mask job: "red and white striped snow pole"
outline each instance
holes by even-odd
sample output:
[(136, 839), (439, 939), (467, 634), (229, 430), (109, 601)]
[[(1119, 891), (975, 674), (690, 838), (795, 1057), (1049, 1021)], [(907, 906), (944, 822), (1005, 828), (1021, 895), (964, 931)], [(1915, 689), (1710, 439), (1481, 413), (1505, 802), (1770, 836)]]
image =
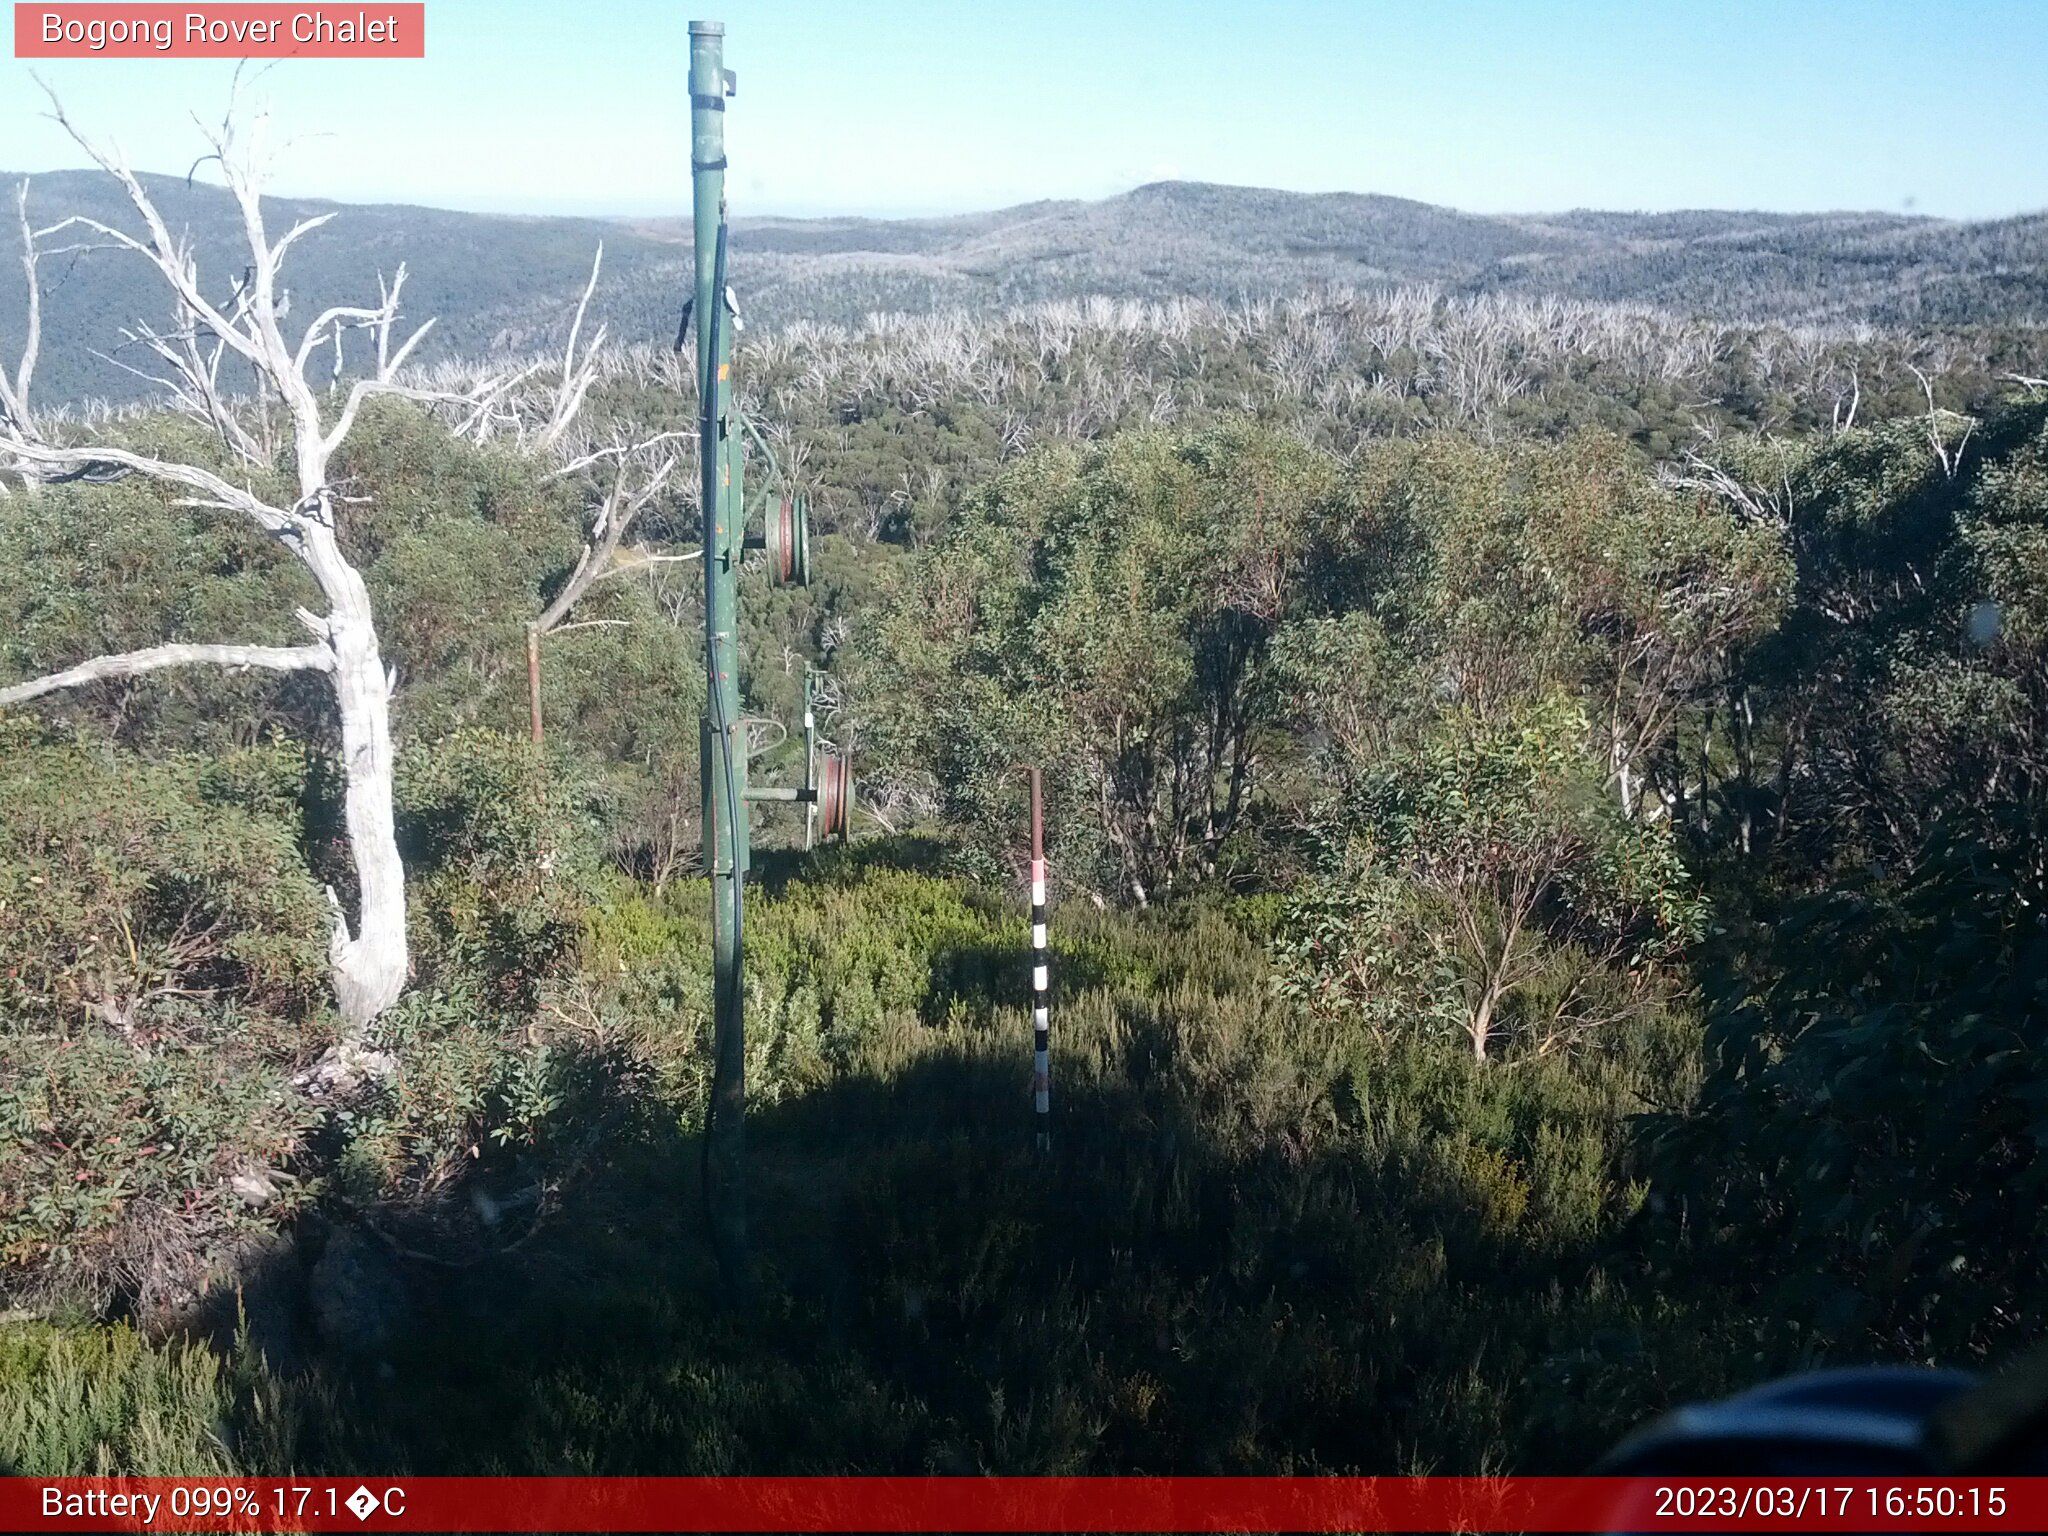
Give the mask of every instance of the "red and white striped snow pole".
[(1047, 867), (1044, 855), (1041, 772), (1035, 767), (1030, 770), (1030, 879), (1034, 1056), (1033, 1085), (1037, 1148), (1042, 1152), (1050, 1150), (1049, 957), (1047, 918)]

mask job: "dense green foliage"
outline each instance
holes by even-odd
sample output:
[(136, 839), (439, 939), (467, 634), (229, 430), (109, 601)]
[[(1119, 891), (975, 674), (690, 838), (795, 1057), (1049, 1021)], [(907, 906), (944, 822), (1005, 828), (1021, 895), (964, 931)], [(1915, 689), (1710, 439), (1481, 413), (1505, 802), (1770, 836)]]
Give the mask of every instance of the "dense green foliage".
[(197, 1238), (234, 1225), (242, 1207), (226, 1180), (244, 1167), (274, 1166), (294, 1152), (313, 1117), (305, 1104), (281, 1090), (277, 1069), (296, 1044), (286, 1020), (324, 995), (324, 914), (295, 837), (293, 805), (264, 804), (282, 766), (277, 754), (253, 750), (206, 761), (183, 755), (151, 761), (57, 737), (41, 740), (28, 722), (7, 720), (0, 755), (0, 970), (4, 970), (0, 1048), (0, 1250), (16, 1273), (72, 1272), (90, 1293), (109, 1283), (155, 1290), (153, 1246)]
[(2041, 1231), (2024, 1210), (2048, 1139), (2048, 1091), (2038, 1073), (2044, 1023), (2043, 837), (2048, 767), (2040, 725), (2048, 684), (2042, 617), (2048, 543), (2048, 411), (2036, 400), (1991, 422), (1980, 455), (1948, 473), (1919, 438), (1898, 430), (1869, 434), (1809, 454), (1792, 478), (1800, 595), (1793, 618), (1736, 676), (1732, 747), (1693, 839), (1704, 851), (1733, 829), (1753, 868), (1714, 972), (1713, 1069), (1700, 1113), (1665, 1128), (1669, 1160), (1727, 1229), (1773, 1257), (1773, 1304), (1812, 1312), (1843, 1337), (1866, 1329), (1891, 1349), (1959, 1354), (2028, 1336), (2021, 1299), (2043, 1278)]
[(1483, 450), (1451, 437), (1375, 446), (1348, 468), (1289, 439), (1237, 429), (1197, 436), (1126, 435), (1088, 454), (1040, 453), (1000, 476), (922, 555), (867, 645), (873, 787), (969, 830), (983, 871), (1014, 852), (1017, 759), (1048, 767), (1064, 879), (1140, 901), (1202, 877), (1291, 892), (1289, 981), (1309, 1007), (1407, 1023), (1446, 1015), (1481, 1054), (1507, 1017), (1559, 1044), (1634, 1001), (1662, 962), (1681, 956), (1703, 921), (1668, 818), (1644, 815), (1651, 763), (1667, 750), (1682, 712), (1720, 679), (1731, 651), (1767, 632), (1783, 609), (1789, 562), (1768, 533), (1650, 485), (1628, 458), (1592, 437), (1543, 448)]
[[(1308, 391), (1235, 410), (1219, 385), (1171, 421), (1087, 382), (1111, 345), (1084, 326), (1030, 384), (1028, 431), (1007, 431), (971, 360), (876, 372), (833, 406), (787, 344), (757, 354), (766, 397), (794, 405), (781, 449), (830, 519), (808, 593), (745, 592), (748, 709), (787, 716), (809, 662), (875, 811), (852, 849), (804, 855), (764, 824), (749, 911), (749, 1067), (762, 1301), (748, 1317), (720, 1311), (696, 1204), (709, 1026), (708, 905), (693, 862), (698, 698), (690, 575), (605, 582), (542, 652), (547, 745), (526, 740), (525, 628), (574, 566), (591, 480), (510, 448), (456, 443), (412, 406), (369, 411), (348, 447), (345, 545), (364, 570), (399, 680), (397, 810), (413, 916), (411, 988), (376, 1030), (399, 1070), (341, 1096), (296, 1081), (336, 1035), (323, 967), (327, 893), (349, 900), (328, 706), (295, 679), (180, 670), (50, 697), (0, 718), (0, 1277), (35, 1320), (0, 1335), (0, 1456), (23, 1470), (381, 1468), (429, 1471), (1568, 1470), (1655, 1408), (1819, 1359), (1988, 1360), (2026, 1339), (2043, 1234), (2024, 1206), (2048, 1132), (2043, 1076), (2042, 710), (2048, 698), (2048, 408), (2036, 394), (1985, 416), (1872, 408), (1863, 426), (1764, 438), (1729, 429), (1682, 466), (1644, 378), (1615, 422), (1573, 392), (1571, 367), (1474, 413)], [(301, 577), (262, 540), (126, 481), (56, 485), (0, 503), (0, 680), (169, 639), (289, 640)], [(1020, 763), (1048, 768), (1055, 890), (1056, 1151), (1029, 1153)], [(653, 431), (688, 419), (660, 375), (620, 370), (590, 400), (598, 421)], [(120, 429), (204, 454), (183, 427), (140, 417)], [(651, 508), (644, 537), (686, 536), (688, 506)]]
[(901, 765), (910, 779), (890, 792), (931, 799), (948, 820), (995, 839), (1014, 827), (1015, 765), (1021, 758), (1052, 770), (1061, 867), (1068, 881), (1144, 902), (1192, 873), (1214, 874), (1248, 809), (1251, 768), (1276, 709), (1266, 653), (1299, 572), (1306, 508), (1334, 491), (1333, 467), (1303, 446), (1266, 434), (1191, 440), (1157, 433), (1126, 435), (1086, 455), (1052, 451), (1027, 458), (966, 504), (958, 521), (920, 557), (914, 577), (881, 622), (872, 676), (856, 686), (872, 699), (868, 732), (885, 773)]

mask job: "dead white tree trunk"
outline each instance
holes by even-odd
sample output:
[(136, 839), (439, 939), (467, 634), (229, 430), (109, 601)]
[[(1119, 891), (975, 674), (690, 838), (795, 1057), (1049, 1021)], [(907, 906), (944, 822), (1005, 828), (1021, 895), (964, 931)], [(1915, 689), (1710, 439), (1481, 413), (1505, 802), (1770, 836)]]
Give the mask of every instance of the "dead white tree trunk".
[(28, 438), (37, 437), (31, 412), (30, 391), (39, 349), (41, 327), (38, 238), (26, 214), (30, 181), (24, 176), (17, 187), (16, 208), (21, 244), (21, 260), (26, 282), (25, 332), (22, 347), (12, 377), (0, 364), (0, 431)]
[[(1964, 451), (1977, 423), (1974, 418), (1938, 407), (1932, 378), (1910, 362), (1907, 366), (1921, 384), (1927, 403), (1926, 430), (1929, 446), (1947, 479), (1953, 480), (1961, 467)], [(1937, 377), (1943, 370), (1942, 365), (1936, 364)]]
[[(260, 205), (264, 120), (256, 117), (248, 146), (238, 143), (234, 113), (210, 140), (241, 215), (251, 261), (234, 296), (223, 307), (206, 298), (190, 248), (172, 234), (147, 191), (119, 154), (96, 146), (75, 129), (52, 94), (53, 115), (85, 152), (120, 183), (144, 228), (140, 237), (87, 217), (68, 218), (44, 234), (76, 227), (146, 259), (171, 290), (180, 327), (169, 335), (141, 332), (173, 372), (172, 389), (186, 409), (211, 421), (230, 452), (249, 468), (271, 469), (267, 430), (251, 431), (218, 385), (222, 353), (238, 358), (253, 373), (261, 400), (281, 405), (291, 435), (298, 499), (278, 506), (213, 470), (107, 446), (50, 444), (27, 432), (11, 407), (0, 437), (0, 460), (31, 483), (37, 475), (110, 467), (188, 490), (180, 505), (220, 508), (250, 518), (304, 563), (325, 598), (326, 613), (298, 612), (313, 641), (304, 647), (166, 646), (92, 661), (6, 690), (0, 704), (103, 678), (188, 663), (318, 670), (329, 677), (340, 720), (345, 819), (357, 880), (357, 909), (353, 928), (334, 892), (330, 955), (334, 988), (351, 1041), (359, 1042), (402, 991), (408, 974), (404, 870), (395, 837), (390, 703), (394, 679), (384, 664), (367, 587), (337, 541), (329, 466), (368, 398), (381, 393), (438, 401), (452, 397), (399, 384), (396, 376), (432, 322), (392, 345), (405, 273), (401, 267), (375, 307), (334, 307), (316, 317), (294, 348), (280, 331), (279, 268), (290, 246), (334, 215), (304, 219), (275, 241), (267, 234)], [(304, 371), (318, 349), (345, 329), (367, 329), (377, 344), (375, 373), (352, 384), (330, 424)]]

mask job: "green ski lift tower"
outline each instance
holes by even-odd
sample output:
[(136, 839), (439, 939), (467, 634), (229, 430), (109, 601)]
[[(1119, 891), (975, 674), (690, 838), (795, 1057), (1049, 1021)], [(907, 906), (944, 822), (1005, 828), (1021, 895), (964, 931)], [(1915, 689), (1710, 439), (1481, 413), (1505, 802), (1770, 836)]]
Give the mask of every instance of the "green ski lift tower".
[[(760, 437), (738, 416), (732, 380), (733, 337), (739, 321), (727, 276), (729, 234), (725, 193), (724, 114), (737, 82), (723, 62), (724, 24), (694, 20), (689, 24), (695, 284), (684, 327), (695, 322), (705, 589), (706, 712), (701, 730), (704, 854), (713, 907), (714, 1033), (712, 1085), (704, 1139), (703, 1183), (708, 1220), (723, 1287), (732, 1302), (744, 1304), (751, 1288), (745, 1192), (744, 885), (750, 862), (749, 805), (760, 801), (805, 805), (805, 840), (848, 836), (854, 784), (847, 759), (818, 749), (811, 677), (806, 672), (804, 699), (805, 773), (801, 787), (751, 786), (748, 781), (749, 738), (740, 700), (738, 631), (739, 577), (746, 550), (762, 549), (771, 583), (807, 586), (810, 576), (807, 507), (780, 473)], [(744, 482), (748, 440), (762, 450), (769, 485), (760, 506), (761, 533), (752, 535)]]

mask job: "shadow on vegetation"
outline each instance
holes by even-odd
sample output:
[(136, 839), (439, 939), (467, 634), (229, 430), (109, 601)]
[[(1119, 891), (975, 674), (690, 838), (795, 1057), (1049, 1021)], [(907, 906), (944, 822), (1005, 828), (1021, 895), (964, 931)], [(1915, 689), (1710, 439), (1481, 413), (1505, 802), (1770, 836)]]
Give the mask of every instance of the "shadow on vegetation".
[[(387, 1271), (405, 1297), (387, 1337), (322, 1354), (273, 1392), (262, 1450), (303, 1471), (365, 1469), (419, 1474), (1012, 1473), (1576, 1470), (1644, 1414), (1729, 1381), (1706, 1318), (1668, 1294), (1674, 1285), (1605, 1241), (1600, 1145), (1589, 1128), (1512, 1101), (1534, 1077), (1481, 1076), (1446, 1052), (1369, 1070), (1354, 1064), (1311, 1095), (1328, 1127), (1315, 1138), (1262, 1107), (1301, 1092), (1249, 1053), (1229, 1057), (1166, 996), (1067, 979), (1073, 1027), (1056, 1047), (1054, 1151), (1033, 1151), (1028, 1030), (1004, 956), (987, 949), (935, 964), (955, 988), (899, 1069), (851, 1072), (750, 1115), (751, 1207), (760, 1295), (746, 1316), (720, 1308), (701, 1218), (698, 1142), (673, 1118), (638, 1117), (638, 1135), (609, 1142), (602, 1162), (525, 1170), (540, 1182), (564, 1178), (561, 1206), (536, 1227), (506, 1216), (489, 1246), (451, 1261), (445, 1221), (388, 1217), (362, 1268)], [(504, 1195), (449, 1190), (443, 1213), (474, 1211)], [(1486, 1116), (1519, 1154), (1487, 1144)], [(626, 1124), (634, 1110), (613, 1105), (598, 1118)], [(1542, 1120), (1531, 1139), (1510, 1122)]]

